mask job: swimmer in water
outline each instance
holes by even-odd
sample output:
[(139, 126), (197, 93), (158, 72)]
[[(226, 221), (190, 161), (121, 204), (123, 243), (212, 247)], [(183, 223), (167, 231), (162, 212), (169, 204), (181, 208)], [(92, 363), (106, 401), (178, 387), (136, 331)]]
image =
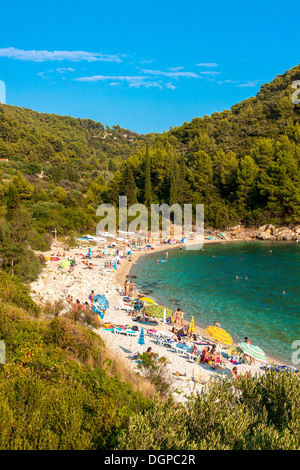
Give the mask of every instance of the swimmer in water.
[(287, 292), (283, 291), (283, 295), (286, 295), (286, 293)]

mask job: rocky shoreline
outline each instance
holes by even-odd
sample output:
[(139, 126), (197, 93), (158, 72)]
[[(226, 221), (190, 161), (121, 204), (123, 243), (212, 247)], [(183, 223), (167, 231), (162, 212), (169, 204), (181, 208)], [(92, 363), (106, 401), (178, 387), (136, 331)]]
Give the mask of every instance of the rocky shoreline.
[(204, 238), (208, 240), (211, 236), (214, 240), (218, 239), (223, 240), (246, 240), (250, 239), (255, 240), (284, 241), (300, 241), (300, 224), (296, 224), (294, 225), (277, 227), (271, 224), (267, 224), (257, 227), (246, 227), (242, 225), (238, 225), (234, 227), (229, 227), (223, 231), (211, 229), (205, 230)]

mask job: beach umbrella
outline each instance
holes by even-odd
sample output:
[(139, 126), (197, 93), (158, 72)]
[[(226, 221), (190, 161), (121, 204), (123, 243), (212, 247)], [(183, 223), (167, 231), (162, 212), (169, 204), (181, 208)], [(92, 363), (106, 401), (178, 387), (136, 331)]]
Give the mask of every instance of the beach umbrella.
[(148, 303), (152, 304), (156, 302), (151, 298), (149, 297), (143, 297), (139, 300), (141, 300)]
[(101, 320), (102, 318), (103, 320), (104, 314), (104, 313), (98, 306), (94, 304), (92, 310), (94, 312), (98, 314)]
[(165, 325), (166, 321), (166, 308), (164, 308), (163, 318), (163, 322)]
[(229, 345), (230, 345), (234, 342), (233, 341), (230, 335), (225, 330), (215, 326), (209, 326), (204, 330), (217, 341), (224, 344)]
[(192, 317), (191, 323), (190, 323), (188, 331), (190, 333), (195, 333), (195, 328), (194, 317)]
[(60, 267), (65, 268), (63, 269), (69, 268), (70, 264), (70, 261), (68, 260), (62, 260), (60, 264)]
[(262, 362), (268, 362), (266, 355), (262, 349), (258, 347), (248, 343), (242, 342), (243, 343), (239, 343), (239, 345), (243, 351), (246, 355), (258, 360)]
[(145, 328), (141, 328), (140, 337), (139, 335), (138, 343), (139, 345), (143, 345), (145, 344), (144, 329)]
[(95, 295), (93, 301), (94, 301), (94, 305), (99, 308), (99, 309), (103, 311), (109, 308), (109, 303), (107, 299), (104, 295)]
[(172, 315), (172, 310), (168, 308), (161, 305), (153, 304), (148, 306), (147, 305), (144, 310), (147, 315), (152, 317), (155, 318), (163, 318), (164, 314), (164, 309), (166, 309), (166, 318), (171, 317)]

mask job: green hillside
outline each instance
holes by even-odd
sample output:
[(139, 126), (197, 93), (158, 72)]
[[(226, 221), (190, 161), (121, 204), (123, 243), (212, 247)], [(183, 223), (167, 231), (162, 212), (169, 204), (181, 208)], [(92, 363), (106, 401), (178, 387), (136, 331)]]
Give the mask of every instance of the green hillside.
[[(138, 202), (148, 205), (152, 203), (205, 204), (205, 226), (222, 229), (240, 223), (250, 226), (271, 223), (276, 225), (293, 224), (300, 221), (300, 106), (292, 103), (292, 83), (300, 78), (300, 65), (262, 86), (256, 96), (235, 105), (229, 110), (193, 120), (162, 134), (139, 135), (116, 126), (109, 128), (93, 121), (46, 114), (6, 105), (0, 105), (0, 158), (7, 160), (0, 162), (0, 255), (5, 261), (3, 269), (12, 272), (12, 247), (18, 242), (23, 248), (18, 250), (19, 262), (27, 272), (21, 280), (32, 280), (39, 268), (23, 260), (33, 258), (24, 247), (25, 239), (32, 249), (45, 250), (50, 245), (50, 232), (56, 229), (60, 236), (71, 236), (76, 233), (93, 233), (97, 223), (96, 210), (100, 203), (112, 203), (118, 207), (119, 195), (127, 195), (129, 205)], [(23, 228), (22, 237), (19, 229), (20, 223)]]
[(191, 398), (186, 405), (175, 405), (171, 399), (163, 399), (158, 396), (145, 397), (145, 390), (149, 390), (144, 378), (132, 373), (126, 377), (126, 366), (118, 360), (117, 364), (109, 358), (109, 353), (100, 337), (84, 325), (67, 316), (46, 315), (32, 300), (26, 287), (16, 278), (0, 272), (0, 339), (6, 345), (5, 363), (0, 363), (0, 419), (1, 425), (0, 450), (188, 450), (299, 450), (300, 419), (300, 391), (298, 374), (270, 371), (262, 378), (242, 378), (233, 385), (230, 381), (212, 383), (205, 394)]
[(271, 83), (263, 85), (256, 96), (233, 106), (230, 110), (195, 119), (156, 137), (156, 144), (149, 149), (150, 176), (146, 174), (147, 158), (141, 151), (124, 162), (119, 173), (113, 178), (114, 192), (120, 193), (124, 192), (123, 182), (128, 170), (129, 162), (137, 188), (131, 189), (131, 198), (144, 202), (145, 187), (151, 185), (151, 200), (154, 202), (205, 203), (206, 224), (218, 228), (241, 222), (249, 225), (266, 223), (285, 224), (300, 220), (300, 175), (299, 171), (300, 149), (300, 105), (292, 104), (292, 82), (300, 78), (300, 65), (283, 74), (276, 77)]

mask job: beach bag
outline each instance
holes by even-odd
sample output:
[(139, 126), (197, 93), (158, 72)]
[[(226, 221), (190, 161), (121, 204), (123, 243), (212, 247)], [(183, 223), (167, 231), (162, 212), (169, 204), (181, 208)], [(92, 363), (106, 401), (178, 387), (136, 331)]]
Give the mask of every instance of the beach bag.
[(89, 300), (92, 300), (92, 294), (89, 295)]

